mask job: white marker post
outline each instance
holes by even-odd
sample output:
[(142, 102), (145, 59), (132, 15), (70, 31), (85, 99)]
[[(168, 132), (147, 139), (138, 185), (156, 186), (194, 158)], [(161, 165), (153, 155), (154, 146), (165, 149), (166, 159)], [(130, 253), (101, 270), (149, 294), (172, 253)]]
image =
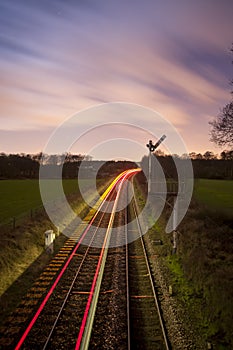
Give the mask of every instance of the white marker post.
[(48, 230), (46, 231), (45, 232), (45, 246), (46, 250), (50, 253), (53, 253), (54, 249), (54, 247), (53, 243), (55, 239), (55, 232), (54, 234), (53, 230)]

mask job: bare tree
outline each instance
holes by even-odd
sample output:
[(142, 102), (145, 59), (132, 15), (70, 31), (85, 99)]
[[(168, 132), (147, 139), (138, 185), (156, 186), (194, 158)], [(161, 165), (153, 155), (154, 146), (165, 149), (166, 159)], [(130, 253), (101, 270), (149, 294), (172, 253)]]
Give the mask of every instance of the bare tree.
[[(214, 120), (209, 123), (212, 127), (211, 132), (211, 138), (210, 140), (220, 146), (226, 145), (231, 146), (233, 146), (233, 100), (225, 106), (222, 110), (220, 114)], [(233, 53), (233, 46), (232, 44), (231, 52)], [(230, 84), (233, 85), (233, 79)], [(231, 93), (233, 96), (233, 91)]]
[(233, 102), (231, 102), (225, 106), (222, 111), (217, 117), (214, 121), (210, 122), (211, 127), (212, 125), (211, 136), (211, 141), (215, 143), (220, 146), (229, 145), (229, 146), (233, 146)]

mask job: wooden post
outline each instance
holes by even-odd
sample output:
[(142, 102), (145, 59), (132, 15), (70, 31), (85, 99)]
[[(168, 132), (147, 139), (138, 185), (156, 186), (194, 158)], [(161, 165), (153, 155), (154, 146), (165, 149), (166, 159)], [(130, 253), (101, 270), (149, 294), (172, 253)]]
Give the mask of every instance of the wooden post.
[(177, 231), (173, 231), (173, 249), (172, 254), (176, 254), (177, 250)]
[(172, 285), (169, 285), (169, 295), (172, 296), (173, 294), (173, 290)]
[(13, 217), (13, 230), (15, 230), (16, 226), (16, 219), (17, 218)]
[(174, 196), (173, 214), (173, 249), (172, 253), (175, 254), (177, 250), (177, 230), (176, 232), (177, 224), (177, 219), (178, 205), (177, 196)]

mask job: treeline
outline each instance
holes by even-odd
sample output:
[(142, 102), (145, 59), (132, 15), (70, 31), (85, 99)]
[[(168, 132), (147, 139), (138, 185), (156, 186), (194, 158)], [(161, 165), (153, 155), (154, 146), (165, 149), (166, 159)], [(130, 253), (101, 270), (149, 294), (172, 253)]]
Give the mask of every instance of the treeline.
[[(17, 154), (10, 154), (0, 153), (0, 179), (28, 178), (38, 178), (40, 166), (45, 166), (49, 168), (58, 167), (64, 162), (64, 165), (68, 163), (70, 168), (72, 167), (74, 173), (74, 169), (80, 164), (84, 157), (80, 155), (43, 155), (42, 153), (34, 154), (23, 154), (25, 153)], [(64, 167), (67, 168), (67, 166)]]
[(0, 153), (0, 179), (24, 178), (37, 178), (39, 173), (40, 159), (38, 159), (37, 155), (23, 154), (10, 154), (8, 155), (4, 153)]
[[(223, 151), (220, 155), (216, 155), (212, 152), (208, 151), (203, 154), (193, 152), (189, 154), (184, 154), (181, 156), (175, 155), (167, 155), (160, 151), (156, 151), (154, 154), (161, 165), (165, 174), (166, 178), (170, 178), (177, 179), (177, 172), (175, 164), (173, 159), (176, 159), (181, 162), (185, 162), (187, 159), (191, 159), (193, 168), (194, 176), (196, 178), (221, 179), (233, 179), (233, 150), (228, 151)], [(147, 173), (148, 165), (148, 156), (144, 156), (141, 162), (141, 165), (145, 173)]]
[(80, 172), (82, 177), (88, 178), (94, 174), (99, 178), (105, 177), (111, 175), (116, 175), (125, 170), (137, 166), (134, 162), (124, 161), (93, 161), (91, 155), (71, 154), (70, 153), (59, 155), (54, 154), (52, 155), (45, 155), (41, 153), (35, 154), (10, 154), (0, 153), (0, 179), (35, 179), (39, 178), (39, 173), (42, 168), (42, 174), (47, 178), (57, 178), (62, 171), (62, 177), (67, 179), (72, 178), (77, 178)]
[[(116, 174), (131, 167), (137, 166), (134, 162), (124, 161), (110, 161), (106, 162), (102, 161), (93, 161), (91, 157), (79, 154), (45, 155), (41, 153), (35, 154), (10, 154), (0, 153), (0, 179), (13, 179), (28, 178), (35, 179), (39, 177), (40, 166), (46, 170), (45, 173), (52, 178), (55, 177), (61, 167), (63, 178), (77, 178), (81, 164), (82, 164), (83, 176), (87, 177), (93, 172), (98, 172), (99, 177)], [(173, 159), (176, 158), (184, 163), (187, 159), (191, 159), (195, 178), (224, 179), (233, 179), (233, 150), (228, 151), (223, 151), (220, 156), (216, 155), (212, 152), (208, 151), (203, 154), (198, 153), (183, 154), (182, 156), (174, 155), (167, 155), (160, 151), (156, 151), (154, 154), (160, 163), (167, 178), (177, 178), (177, 173), (175, 164)], [(144, 156), (141, 161), (141, 165), (144, 171), (147, 172), (148, 166), (148, 156)]]

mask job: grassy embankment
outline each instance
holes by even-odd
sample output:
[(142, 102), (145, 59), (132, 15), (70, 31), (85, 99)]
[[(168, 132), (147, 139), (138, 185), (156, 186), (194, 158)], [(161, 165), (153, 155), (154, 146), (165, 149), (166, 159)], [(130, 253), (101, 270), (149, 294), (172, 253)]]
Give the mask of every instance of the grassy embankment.
[(187, 214), (178, 228), (179, 232), (178, 237), (178, 253), (172, 256), (171, 235), (164, 234), (164, 229), (167, 220), (171, 213), (170, 208), (165, 208), (163, 215), (149, 232), (148, 236), (163, 239), (164, 246), (154, 246), (158, 254), (170, 272), (173, 289), (175, 297), (186, 307), (196, 326), (205, 339), (213, 343), (215, 349), (231, 349), (233, 346), (232, 333), (233, 335), (232, 314), (233, 304), (233, 231), (232, 227), (233, 217), (233, 181), (215, 180), (204, 180), (200, 179), (195, 182), (193, 199)]
[(194, 299), (199, 302), (201, 309), (201, 317), (199, 317), (203, 331), (207, 339), (216, 344), (216, 349), (229, 349), (233, 347), (233, 341), (232, 337), (233, 331), (232, 318), (233, 296), (233, 224), (233, 181), (215, 180), (207, 180), (201, 179), (196, 181), (193, 195), (194, 199), (190, 208), (185, 218), (179, 227), (180, 235), (180, 242), (178, 263), (182, 268), (182, 273), (186, 280), (192, 288), (191, 294), (186, 298), (188, 303)]
[[(13, 309), (24, 294), (52, 257), (45, 252), (44, 243), (44, 232), (49, 229), (56, 229), (42, 209), (38, 211), (31, 221), (30, 216), (14, 230), (1, 232), (0, 247), (0, 293), (1, 299), (0, 304), (2, 311), (0, 319), (0, 323), (4, 320), (5, 316)], [(39, 189), (39, 185), (38, 180), (4, 180), (0, 182), (0, 222), (7, 222), (14, 216), (18, 217), (31, 210), (42, 206)], [(64, 191), (73, 210), (82, 217), (87, 213), (88, 207), (83, 201), (77, 185), (77, 180), (63, 180)], [(67, 239), (61, 234), (55, 241), (55, 254)], [(51, 180), (50, 193), (51, 199), (55, 200), (57, 196), (54, 192), (53, 180)], [(106, 186), (103, 180), (97, 183), (98, 191), (102, 193)], [(81, 180), (84, 188), (88, 189), (90, 185), (90, 180)], [(90, 199), (91, 193), (88, 194)]]

